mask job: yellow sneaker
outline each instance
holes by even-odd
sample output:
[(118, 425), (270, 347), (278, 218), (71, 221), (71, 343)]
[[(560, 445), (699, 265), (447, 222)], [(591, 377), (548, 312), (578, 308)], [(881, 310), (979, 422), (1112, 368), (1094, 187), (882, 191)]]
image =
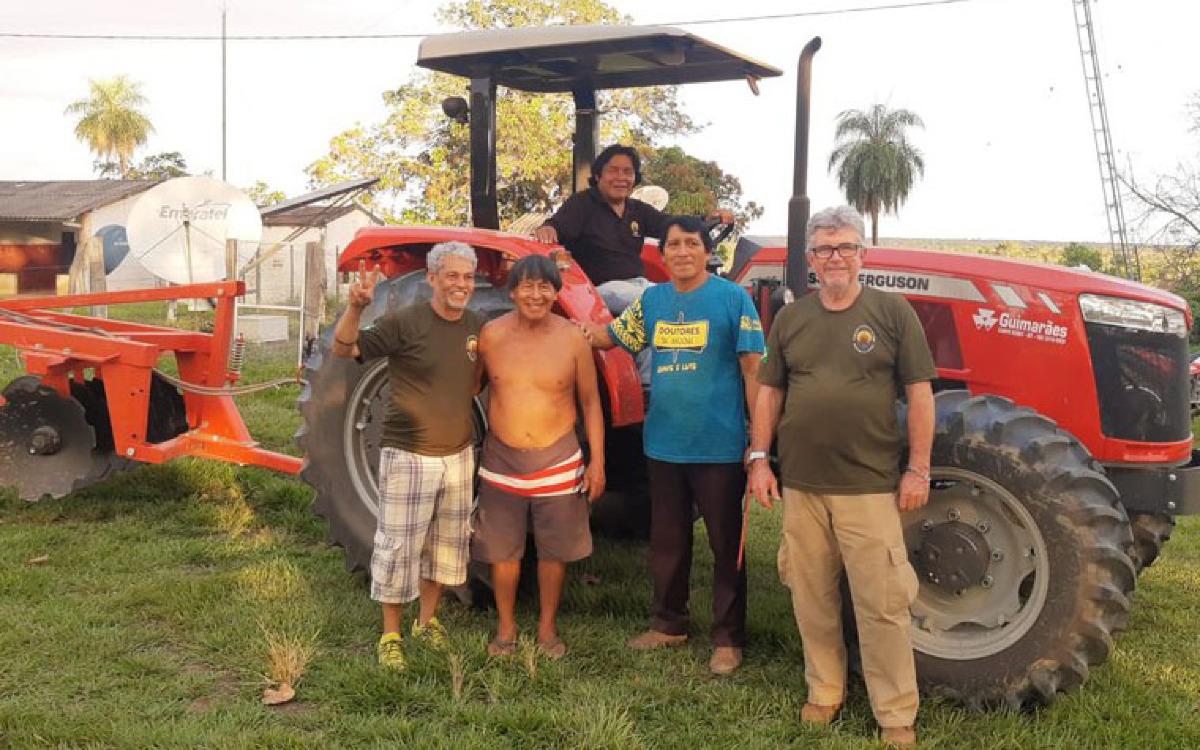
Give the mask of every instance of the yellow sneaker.
[(436, 617), (430, 618), (423, 626), (415, 618), (412, 623), (411, 633), (413, 637), (422, 641), (431, 648), (440, 651), (446, 650), (448, 643), (446, 630)]
[(406, 667), (406, 661), (402, 647), (402, 640), (399, 633), (386, 633), (380, 638), (377, 648), (378, 663), (385, 668), (396, 671), (403, 671)]

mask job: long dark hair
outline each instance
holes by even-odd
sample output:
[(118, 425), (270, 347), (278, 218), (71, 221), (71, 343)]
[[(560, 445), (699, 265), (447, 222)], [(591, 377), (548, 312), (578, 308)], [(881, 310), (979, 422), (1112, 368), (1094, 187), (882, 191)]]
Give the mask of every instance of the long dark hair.
[(605, 166), (617, 155), (627, 156), (631, 160), (635, 173), (635, 186), (641, 183), (642, 178), (640, 157), (636, 149), (630, 146), (619, 144), (613, 144), (603, 149), (591, 164), (591, 175), (589, 179), (589, 185), (596, 186), (599, 178)]

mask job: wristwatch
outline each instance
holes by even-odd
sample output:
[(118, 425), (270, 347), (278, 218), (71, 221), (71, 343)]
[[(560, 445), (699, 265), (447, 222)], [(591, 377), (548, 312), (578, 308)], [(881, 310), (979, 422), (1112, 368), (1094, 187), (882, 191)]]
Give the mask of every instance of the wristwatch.
[(754, 461), (761, 459), (767, 459), (768, 455), (765, 451), (759, 450), (752, 450), (746, 455), (745, 464), (748, 468)]

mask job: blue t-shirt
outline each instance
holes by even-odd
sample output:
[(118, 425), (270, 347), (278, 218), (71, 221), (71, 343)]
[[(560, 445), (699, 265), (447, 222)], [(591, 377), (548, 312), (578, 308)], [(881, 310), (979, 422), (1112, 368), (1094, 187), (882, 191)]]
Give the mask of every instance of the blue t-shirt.
[(741, 463), (747, 443), (745, 393), (738, 354), (763, 352), (764, 342), (760, 320), (749, 295), (734, 283), (712, 275), (700, 288), (680, 294), (671, 283), (655, 284), (608, 326), (611, 338), (633, 355), (650, 346), (652, 351), (651, 406), (645, 421), (643, 439), (646, 456), (656, 460), (675, 463)]

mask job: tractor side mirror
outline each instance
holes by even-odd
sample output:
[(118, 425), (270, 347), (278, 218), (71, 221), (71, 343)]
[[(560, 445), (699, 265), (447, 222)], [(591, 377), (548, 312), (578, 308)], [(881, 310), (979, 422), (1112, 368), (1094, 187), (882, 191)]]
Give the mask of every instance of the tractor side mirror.
[(442, 109), (445, 115), (454, 121), (460, 124), (468, 124), (469, 120), (469, 107), (464, 97), (454, 96), (445, 98), (442, 102)]

